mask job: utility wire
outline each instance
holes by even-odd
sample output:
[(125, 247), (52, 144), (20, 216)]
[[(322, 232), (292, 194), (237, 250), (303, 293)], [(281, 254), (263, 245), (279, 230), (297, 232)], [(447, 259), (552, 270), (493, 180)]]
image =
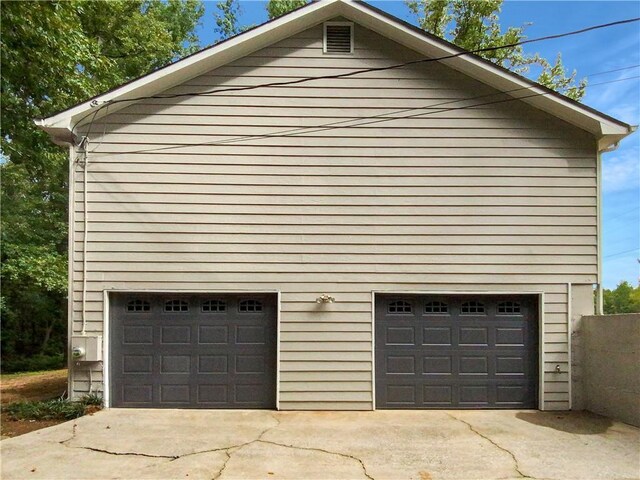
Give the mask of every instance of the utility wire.
[[(315, 126), (305, 127), (297, 127), (293, 129), (275, 132), (271, 134), (253, 135), (247, 135), (219, 141), (216, 143), (204, 143), (199, 145), (212, 144), (216, 144), (233, 143), (247, 139), (257, 139), (273, 137), (288, 136), (284, 134), (296, 134), (297, 132), (308, 133), (327, 130), (332, 126), (362, 120), (385, 117), (389, 115), (411, 111), (428, 109), (432, 109), (440, 106), (463, 101), (467, 101), (504, 94), (513, 93), (517, 91), (528, 90), (536, 87), (522, 87), (502, 92), (502, 91), (464, 99), (458, 99), (427, 106), (402, 109), (371, 116), (348, 118), (350, 119)], [(602, 82), (591, 85), (594, 86), (622, 81), (639, 77), (627, 77), (629, 78), (618, 79), (606, 82)], [(187, 147), (185, 146), (172, 146), (170, 147), (157, 147), (157, 149), (149, 149), (144, 151), (166, 150), (164, 149)], [(604, 71), (591, 74), (591, 76), (609, 73), (620, 70), (615, 68), (614, 70)], [(347, 125), (340, 128), (355, 127), (365, 124)], [(127, 154), (136, 153), (145, 153), (140, 151), (135, 151), (131, 152), (122, 152)], [(396, 118), (411, 118), (409, 117), (392, 117), (384, 120), (392, 120)], [(447, 111), (447, 109), (431, 113), (442, 113)], [(96, 146), (90, 153), (97, 150)], [(311, 129), (321, 129), (319, 130), (307, 131)], [(104, 130), (106, 131), (106, 121)], [(518, 97), (521, 98), (529, 98), (527, 97)], [(626, 69), (632, 67), (624, 67)], [(460, 106), (455, 109), (460, 109)]]
[(590, 77), (597, 76), (605, 74), (610, 73), (626, 70), (635, 68), (640, 67), (640, 64), (634, 64), (636, 65), (631, 65), (614, 69), (602, 72), (593, 73), (585, 75), (585, 77)]
[(635, 207), (635, 208), (628, 210), (613, 217), (609, 218), (603, 216), (603, 220), (609, 222), (614, 220), (625, 216), (633, 212), (640, 210), (640, 206)]
[[(537, 42), (560, 38), (580, 34), (591, 31), (640, 21), (640, 17), (628, 19), (596, 25), (573, 31), (531, 39), (499, 46), (488, 47), (467, 51), (462, 51), (457, 53), (434, 58), (426, 58), (383, 67), (378, 67), (356, 70), (339, 74), (313, 77), (305, 77), (294, 80), (285, 81), (249, 86), (224, 88), (205, 92), (190, 92), (162, 95), (152, 95), (125, 99), (107, 100), (99, 106), (95, 100), (91, 103), (100, 111), (105, 105), (126, 102), (134, 102), (149, 99), (168, 99), (189, 96), (208, 96), (230, 91), (241, 91), (262, 88), (287, 86), (322, 79), (334, 79), (345, 78), (360, 74), (401, 68), (412, 65), (433, 62), (455, 58), (466, 55), (500, 50)], [(78, 121), (72, 130), (86, 118), (94, 112), (90, 112)]]
[[(441, 106), (459, 102), (471, 101), (493, 96), (502, 95), (535, 88), (535, 87), (523, 87), (509, 91), (492, 93), (469, 98), (457, 99), (432, 105), (408, 108), (371, 116), (353, 118), (310, 127), (298, 127), (293, 129), (277, 132), (258, 135), (247, 135), (226, 139), (182, 145), (169, 145), (160, 147), (97, 155), (92, 158), (102, 158), (107, 156), (124, 155), (189, 148), (197, 146), (208, 146), (230, 144), (250, 140), (269, 138), (288, 137), (340, 128), (344, 129), (401, 119), (415, 118), (435, 114), (503, 103), (552, 94), (553, 92), (534, 93), (534, 94), (491, 101), (469, 105), (436, 109)], [(426, 109), (432, 109), (433, 111), (417, 113), (410, 115), (389, 117), (388, 115)], [(640, 77), (639, 76), (596, 83), (591, 86), (608, 84)], [(356, 122), (362, 120), (369, 120), (369, 121), (348, 125), (341, 125), (350, 122)]]
[(632, 252), (640, 250), (640, 246), (635, 248), (624, 251), (618, 252), (617, 253), (605, 256), (602, 258), (609, 258)]

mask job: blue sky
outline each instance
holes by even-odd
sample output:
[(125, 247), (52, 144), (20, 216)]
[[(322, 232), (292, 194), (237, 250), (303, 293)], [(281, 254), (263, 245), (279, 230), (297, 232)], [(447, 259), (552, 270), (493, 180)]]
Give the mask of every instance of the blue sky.
[[(640, 133), (636, 132), (622, 142), (617, 150), (603, 155), (603, 283), (606, 288), (614, 288), (622, 279), (637, 285), (640, 273), (640, 163)], [(528, 38), (533, 38), (575, 30), (589, 26), (640, 16), (640, 1), (528, 1), (506, 0), (500, 18), (502, 27), (529, 25), (526, 31)], [(636, 23), (609, 28), (569, 37), (526, 45), (525, 52), (538, 53), (550, 60), (554, 58), (561, 51), (566, 68), (577, 70), (579, 78), (595, 73), (640, 64), (640, 23)], [(621, 80), (640, 75), (640, 68), (636, 68), (590, 77), (591, 84), (616, 80), (622, 81), (589, 87), (583, 100), (585, 104), (633, 125), (640, 124), (640, 79)], [(241, 1), (241, 24), (258, 24), (266, 21), (265, 1)], [(216, 41), (214, 14), (216, 2), (205, 2), (206, 12), (199, 30), (202, 46), (208, 45)], [(402, 1), (371, 1), (369, 3), (404, 20), (415, 23), (415, 18)]]

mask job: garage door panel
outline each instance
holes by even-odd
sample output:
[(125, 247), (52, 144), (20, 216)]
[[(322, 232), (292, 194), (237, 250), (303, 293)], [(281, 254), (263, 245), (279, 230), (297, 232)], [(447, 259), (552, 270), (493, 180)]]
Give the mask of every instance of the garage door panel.
[(416, 400), (416, 385), (388, 385), (386, 393), (386, 400), (389, 405), (411, 405), (415, 404)]
[(537, 301), (536, 297), (479, 295), (473, 296), (443, 296), (407, 295), (400, 297), (380, 294), (376, 301), (376, 400), (378, 408), (535, 408), (537, 400)]
[(248, 344), (265, 345), (267, 342), (267, 335), (266, 328), (262, 325), (239, 325), (235, 327), (235, 344)]
[(516, 376), (524, 376), (526, 372), (526, 358), (522, 355), (514, 356), (500, 355), (496, 357), (496, 375), (503, 376), (507, 375)]
[(200, 374), (225, 374), (229, 373), (229, 362), (228, 355), (198, 355), (198, 361), (197, 372)]
[(153, 401), (153, 385), (150, 383), (143, 383), (141, 382), (133, 385), (129, 384), (121, 386), (121, 396), (124, 402), (132, 404), (146, 404), (150, 405)]
[(478, 346), (476, 345), (489, 346), (489, 327), (463, 327), (465, 326), (459, 328), (459, 340), (458, 345), (462, 347), (465, 346)]
[(449, 355), (430, 355), (422, 357), (422, 373), (425, 375), (452, 375), (453, 371), (453, 366), (452, 357)]
[(211, 344), (218, 344), (226, 345), (229, 341), (229, 327), (226, 325), (200, 325), (198, 328), (198, 343), (202, 345)]
[(122, 363), (122, 374), (153, 374), (153, 355), (143, 354), (138, 355), (132, 354), (134, 355), (124, 355)]
[(191, 342), (191, 326), (162, 326), (160, 329), (160, 336), (159, 343), (162, 345), (169, 345), (176, 344), (189, 345)]
[(204, 408), (275, 408), (276, 346), (276, 301), (274, 296), (263, 295), (163, 294), (117, 294), (112, 297), (111, 318), (111, 374), (113, 406), (129, 407)]
[(489, 360), (486, 355), (466, 355), (459, 357), (458, 362), (459, 367), (458, 369), (459, 375), (466, 376), (464, 375), (489, 376)]
[(228, 385), (225, 383), (220, 384), (201, 384), (197, 385), (197, 402), (200, 404), (216, 404), (220, 406), (226, 405), (229, 401)]
[(153, 327), (149, 326), (128, 326), (122, 328), (122, 343), (129, 345), (149, 345), (153, 344)]
[(191, 403), (190, 384), (160, 384), (160, 402), (164, 404), (170, 403), (173, 404), (183, 404), (187, 405)]
[(392, 326), (386, 328), (386, 344), (403, 345), (415, 345), (416, 340), (415, 337), (415, 328), (411, 326)]
[(438, 346), (451, 346), (453, 336), (451, 327), (445, 325), (439, 326), (432, 325), (430, 326), (424, 326), (422, 329), (423, 336), (421, 345)]
[(495, 345), (506, 346), (525, 346), (525, 342), (526, 334), (524, 327), (512, 326), (507, 327), (497, 327), (495, 331), (496, 336)]
[(422, 386), (423, 400), (422, 405), (426, 407), (449, 407), (454, 403), (453, 396), (453, 387), (449, 385), (436, 385), (428, 384)]
[(415, 374), (416, 370), (416, 363), (414, 355), (390, 355), (385, 358), (385, 363), (386, 367), (385, 372), (391, 375), (400, 375)]

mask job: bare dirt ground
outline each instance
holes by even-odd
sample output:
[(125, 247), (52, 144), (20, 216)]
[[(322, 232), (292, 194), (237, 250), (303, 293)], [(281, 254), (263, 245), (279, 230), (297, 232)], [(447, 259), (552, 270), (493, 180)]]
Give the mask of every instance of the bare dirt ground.
[[(67, 390), (67, 369), (42, 372), (32, 372), (4, 375), (0, 376), (0, 402), (2, 406), (19, 401), (27, 401), (46, 400), (62, 396)], [(7, 413), (2, 409), (0, 421), (0, 434), (2, 438), (12, 437), (61, 423), (61, 420), (34, 421), (24, 420), (16, 421), (9, 418)]]

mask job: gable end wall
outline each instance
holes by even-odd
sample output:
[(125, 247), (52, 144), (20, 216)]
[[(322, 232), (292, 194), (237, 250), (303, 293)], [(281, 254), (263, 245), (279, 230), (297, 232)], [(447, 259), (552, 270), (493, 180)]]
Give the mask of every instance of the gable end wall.
[[(281, 292), (280, 409), (372, 409), (372, 291), (435, 291), (544, 292), (544, 409), (565, 409), (569, 407), (568, 284), (587, 286), (596, 282), (596, 149), (594, 140), (584, 132), (517, 101), (450, 111), (350, 128), (322, 129), (305, 136), (271, 137), (214, 145), (207, 143), (381, 115), (409, 115), (417, 112), (391, 112), (423, 105), (463, 106), (465, 98), (494, 93), (490, 88), (435, 62), (342, 79), (319, 80), (285, 88), (264, 88), (211, 96), (141, 101), (91, 125), (88, 183), (89, 239), (87, 251), (87, 333), (103, 334), (103, 290), (277, 290)], [(417, 54), (356, 25), (354, 55), (330, 56), (322, 54), (322, 25), (317, 26), (166, 92), (206, 91), (219, 86), (243, 86), (393, 64), (419, 58)], [(82, 169), (75, 168), (73, 204), (73, 332), (81, 330), (83, 207)], [(88, 370), (77, 368), (71, 372), (74, 396), (89, 390)], [(336, 303), (319, 308), (314, 299), (324, 292), (336, 297)], [(101, 367), (93, 365), (94, 389), (102, 389)]]

